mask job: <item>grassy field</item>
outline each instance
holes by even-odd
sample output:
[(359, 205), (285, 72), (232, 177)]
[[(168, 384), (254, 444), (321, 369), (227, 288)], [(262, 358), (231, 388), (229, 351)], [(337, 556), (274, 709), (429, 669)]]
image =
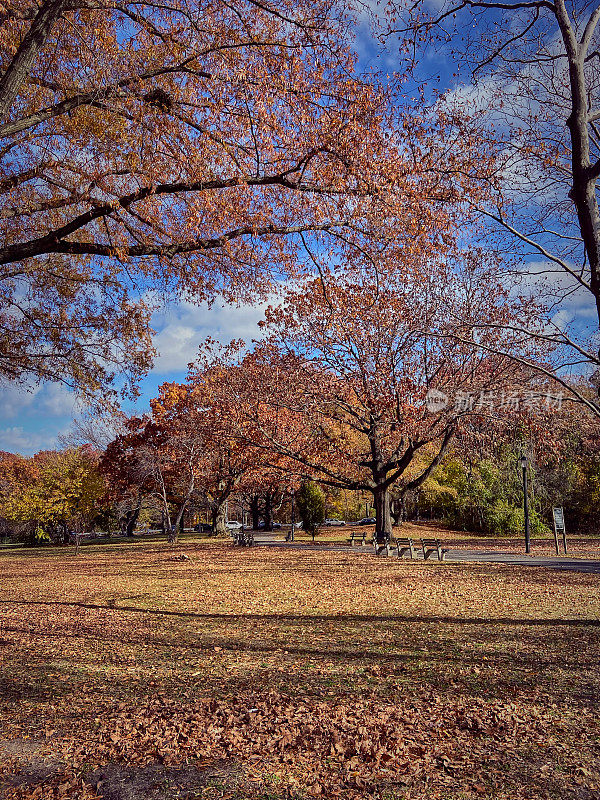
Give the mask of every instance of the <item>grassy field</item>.
[(234, 547), (224, 543), (186, 540), (174, 550), (159, 542), (87, 545), (76, 558), (68, 548), (0, 552), (0, 780), (5, 798), (107, 798), (111, 800), (194, 798), (269, 799), (326, 797), (445, 798), (600, 798), (600, 624), (600, 576), (493, 565), (409, 562), (343, 553)]

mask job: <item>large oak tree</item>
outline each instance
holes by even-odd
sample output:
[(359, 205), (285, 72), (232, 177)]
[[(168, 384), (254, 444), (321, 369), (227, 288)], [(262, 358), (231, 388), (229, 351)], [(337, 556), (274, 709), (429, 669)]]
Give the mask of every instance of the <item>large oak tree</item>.
[(338, 234), (355, 214), (359, 197), (370, 195), (394, 160), (384, 159), (389, 106), (374, 82), (357, 80), (351, 48), (352, 20), (347, 7), (331, 0), (203, 2), (101, 2), (45, 0), (39, 6), (18, 0), (3, 8), (0, 24), (0, 378), (19, 379), (26, 375), (62, 380), (90, 393), (110, 383), (116, 373), (129, 370), (131, 382), (147, 369), (152, 355), (147, 322), (157, 291), (201, 300), (220, 292), (233, 301), (267, 290), (267, 280), (298, 268), (300, 234)]
[[(529, 385), (530, 374), (511, 359), (463, 343), (474, 333), (461, 321), (461, 311), (486, 322), (510, 320), (511, 300), (486, 259), (461, 267), (448, 252), (444, 258), (428, 250), (429, 234), (413, 237), (410, 218), (406, 219), (406, 241), (400, 234), (388, 242), (376, 262), (372, 254), (341, 266), (321, 263), (321, 276), (285, 290), (282, 304), (267, 311), (267, 339), (250, 353), (237, 359), (235, 346), (218, 358), (208, 371), (202, 361), (191, 382), (201, 383), (209, 379), (220, 386), (222, 404), (229, 404), (232, 421), (237, 420), (238, 437), (294, 463), (306, 477), (314, 477), (326, 485), (373, 493), (379, 539), (385, 540), (391, 534), (390, 489), (397, 485), (401, 494), (420, 486), (437, 466), (464, 420), (475, 415), (495, 415), (503, 394)], [(510, 349), (512, 335), (494, 327), (488, 337), (501, 349)], [(458, 313), (449, 315), (449, 305)]]

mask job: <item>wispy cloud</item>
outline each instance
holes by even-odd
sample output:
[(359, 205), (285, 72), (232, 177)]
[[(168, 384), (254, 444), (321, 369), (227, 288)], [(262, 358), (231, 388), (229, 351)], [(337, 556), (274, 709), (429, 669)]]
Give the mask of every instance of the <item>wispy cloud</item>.
[(18, 453), (26, 456), (45, 449), (51, 449), (56, 446), (58, 436), (62, 433), (66, 432), (68, 425), (58, 430), (32, 431), (25, 430), (22, 426), (12, 426), (0, 430), (0, 450)]
[(10, 420), (30, 415), (50, 417), (72, 416), (76, 403), (75, 395), (62, 384), (54, 383), (43, 383), (35, 385), (29, 385), (7, 384), (0, 387), (0, 420)]
[(240, 338), (247, 341), (258, 338), (261, 334), (258, 323), (263, 316), (267, 304), (252, 306), (247, 305), (238, 307), (214, 305), (211, 309), (205, 304), (199, 306), (184, 301), (154, 314), (152, 324), (157, 333), (153, 341), (159, 353), (155, 363), (152, 374), (160, 375), (185, 370), (188, 364), (196, 358), (199, 345), (206, 337), (210, 336), (224, 343)]

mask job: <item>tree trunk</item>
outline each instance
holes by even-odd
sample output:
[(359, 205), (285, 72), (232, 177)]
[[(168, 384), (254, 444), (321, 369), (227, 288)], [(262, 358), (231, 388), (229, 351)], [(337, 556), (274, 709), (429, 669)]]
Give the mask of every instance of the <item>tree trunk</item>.
[[(574, 24), (569, 17), (564, 0), (558, 0), (555, 6), (555, 14), (561, 33), (567, 57), (571, 92), (571, 112), (567, 120), (571, 141), (572, 186), (570, 194), (576, 209), (581, 233), (588, 259), (590, 271), (590, 289), (594, 296), (599, 323), (600, 321), (600, 216), (596, 194), (596, 180), (600, 171), (597, 163), (592, 166), (592, 154), (590, 150), (589, 117), (590, 91), (586, 81), (585, 66), (591, 36), (579, 42)], [(597, 15), (593, 24), (595, 29), (598, 20)]]
[(390, 511), (393, 522), (393, 525), (398, 526), (402, 524), (406, 518), (406, 510), (405, 499), (403, 495), (402, 497), (394, 500), (391, 504), (391, 509)]
[(273, 531), (273, 495), (270, 491), (265, 494), (264, 511), (264, 531)]
[(388, 488), (384, 489), (379, 488), (374, 491), (374, 500), (376, 521), (375, 532), (375, 538), (377, 542), (378, 548), (382, 546), (389, 541), (392, 533), (392, 523), (390, 509), (390, 500)]
[(68, 0), (50, 0), (42, 4), (31, 25), (0, 81), (0, 120), (4, 122), (22, 85), (29, 75), (33, 67), (39, 52), (44, 46), (53, 27), (63, 12), (69, 6)]
[(184, 527), (185, 515), (187, 508), (187, 501), (185, 501), (180, 508), (176, 518), (174, 528), (178, 531), (179, 535), (184, 533)]
[(226, 512), (227, 500), (222, 500), (220, 501), (216, 501), (212, 512), (212, 521), (213, 533), (218, 536), (227, 536), (226, 517)]
[(127, 537), (133, 537), (141, 509), (141, 497), (138, 504), (135, 508), (128, 511), (125, 516), (125, 528), (124, 532)]
[(259, 495), (253, 495), (250, 502), (250, 509), (252, 520), (252, 527), (254, 530), (258, 530), (259, 524)]

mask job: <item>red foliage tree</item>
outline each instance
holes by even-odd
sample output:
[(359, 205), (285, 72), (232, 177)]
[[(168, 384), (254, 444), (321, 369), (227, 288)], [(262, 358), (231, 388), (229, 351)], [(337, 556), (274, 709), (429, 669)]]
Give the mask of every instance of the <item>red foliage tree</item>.
[[(483, 262), (477, 267), (469, 260), (463, 273), (456, 262), (428, 255), (413, 241), (411, 249), (389, 245), (379, 262), (322, 270), (320, 278), (286, 290), (282, 305), (267, 310), (267, 341), (236, 362), (235, 349), (229, 353), (230, 365), (221, 367), (220, 386), (225, 402), (239, 411), (231, 416), (240, 438), (299, 465), (299, 471), (332, 486), (373, 493), (378, 536), (383, 540), (391, 535), (390, 488), (399, 483), (403, 492), (416, 488), (432, 473), (465, 418), (489, 411), (461, 401), (463, 397), (493, 397), (492, 393), (528, 384), (530, 374), (508, 358), (477, 349), (462, 341), (467, 335), (460, 310), (467, 308), (481, 320), (506, 319), (510, 309), (509, 295)], [(489, 335), (505, 348), (510, 346), (508, 334), (498, 332)]]

